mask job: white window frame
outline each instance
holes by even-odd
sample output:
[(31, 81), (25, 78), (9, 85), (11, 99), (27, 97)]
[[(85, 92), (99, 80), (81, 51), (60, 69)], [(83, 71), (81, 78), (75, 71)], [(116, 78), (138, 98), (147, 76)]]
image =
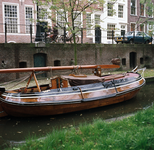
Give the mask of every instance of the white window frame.
[[(10, 5), (17, 6), (17, 33), (6, 33), (8, 34), (15, 35), (20, 33), (20, 28), (19, 24), (20, 20), (19, 15), (19, 5), (20, 4), (16, 3), (2, 2), (2, 6), (3, 18), (3, 23), (5, 23), (5, 10), (4, 11), (5, 5)], [(5, 24), (3, 26), (3, 30), (5, 33)]]
[(130, 13), (131, 15), (135, 15), (136, 17), (137, 13), (137, 0), (135, 0), (135, 14), (132, 14), (131, 11), (131, 0), (130, 3)]
[[(81, 18), (80, 22), (81, 22), (80, 26), (80, 30), (83, 26), (83, 14), (81, 12), (80, 16), (80, 20)], [(74, 21), (74, 24), (78, 24), (78, 21), (75, 22), (76, 19), (78, 19), (79, 15)], [(76, 34), (79, 36), (81, 36), (81, 32), (80, 31)], [(75, 11), (72, 13), (80, 13), (79, 11)], [(79, 27), (78, 25), (77, 27)]]
[[(31, 33), (27, 33), (26, 28), (26, 19), (27, 21), (26, 14), (26, 7), (32, 8), (32, 21), (34, 19), (34, 7), (31, 5), (25, 5), (24, 9), (25, 9), (24, 13), (25, 11), (25, 32), (26, 34), (30, 34)], [(33, 22), (31, 23), (32, 25), (32, 33), (34, 33), (34, 23)], [(30, 25), (30, 24), (29, 23), (29, 25)]]
[(131, 30), (131, 24), (135, 24), (135, 31), (137, 31), (136, 27), (137, 27), (136, 23), (134, 22), (130, 22), (130, 32)]
[[(143, 10), (144, 14), (145, 15), (141, 15), (141, 7), (140, 8), (140, 16), (145, 17), (146, 16), (145, 11), (145, 4), (142, 4), (144, 7), (144, 12)], [(140, 5), (141, 6), (141, 2)]]
[[(143, 32), (145, 32), (145, 24), (143, 24)], [(139, 29), (140, 27), (142, 23), (140, 23)], [(140, 32), (140, 29), (139, 30)]]
[(48, 9), (47, 8), (43, 8), (39, 7), (38, 10), (38, 18), (41, 20), (47, 20), (48, 18), (48, 14), (44, 14), (43, 18), (41, 18), (40, 13), (43, 9), (48, 13)]
[[(88, 37), (92, 37), (92, 14), (87, 12), (86, 15), (86, 36)], [(90, 21), (87, 22), (87, 18), (88, 20), (87, 15), (90, 15)], [(90, 27), (87, 26), (90, 25)]]
[[(51, 23), (51, 19), (48, 18), (48, 14), (47, 17), (47, 19), (38, 19), (43, 22), (48, 22), (48, 25), (51, 26), (52, 24)], [(42, 6), (38, 8), (41, 9), (46, 9), (47, 11), (47, 13), (51, 13), (51, 11), (48, 7)]]
[[(97, 12), (92, 13), (91, 15), (92, 25), (92, 29), (91, 34), (93, 38), (93, 43), (95, 43), (95, 29), (96, 25), (99, 25), (101, 29), (102, 25), (101, 19), (102, 15), (102, 12), (97, 11)], [(98, 15), (100, 16), (100, 23), (98, 24), (96, 24), (96, 21), (95, 16)], [(102, 35), (102, 29), (101, 31), (101, 35)], [(102, 37), (101, 36), (101, 41), (102, 41)]]
[[(108, 17), (113, 17), (114, 15), (115, 14), (109, 11), (114, 9), (114, 5), (113, 2), (109, 2), (111, 1), (107, 2), (107, 14)], [(108, 8), (109, 6), (108, 5), (111, 4), (112, 4), (112, 8), (110, 9)], [(109, 15), (110, 14), (112, 15)]]
[[(112, 38), (112, 30), (108, 30), (109, 29), (111, 28), (108, 28), (108, 25), (114, 25), (114, 35), (115, 37), (115, 32), (116, 24), (112, 23), (107, 23), (107, 36), (107, 40), (111, 40)], [(111, 36), (108, 36), (108, 32), (109, 34), (111, 31)], [(114, 37), (113, 36), (113, 38), (114, 38)]]
[[(101, 26), (101, 14), (94, 14), (94, 18), (95, 26), (97, 25)], [(96, 23), (96, 16), (95, 18), (96, 15), (99, 16), (99, 21), (98, 19), (99, 23)]]
[[(126, 25), (124, 24), (120, 24), (120, 28), (124, 30), (126, 29)], [(125, 28), (122, 27), (123, 25), (124, 27)]]
[[(148, 31), (153, 31), (152, 33), (154, 34), (154, 28), (154, 24), (152, 24), (148, 23), (147, 26), (147, 31), (150, 32)], [(151, 29), (150, 30), (150, 28), (151, 28)]]
[[(66, 21), (61, 19), (60, 20), (58, 20), (58, 13), (56, 12), (56, 20), (58, 22), (60, 21), (61, 23), (64, 23), (65, 25)], [(63, 29), (60, 29), (58, 28), (58, 31), (60, 35), (64, 35), (64, 32)], [(66, 14), (67, 16), (66, 16), (68, 21), (68, 13), (66, 12)], [(64, 10), (61, 9), (61, 10), (58, 11), (60, 11), (63, 12)], [(67, 28), (67, 25), (65, 26)], [(61, 20), (61, 21), (60, 20)]]
[[(123, 19), (124, 17), (124, 5), (122, 4), (118, 4), (118, 18)], [(122, 6), (123, 8), (123, 10), (121, 11), (119, 11), (119, 6)], [(122, 17), (119, 17), (119, 13), (123, 14), (122, 15)]]
[[(150, 16), (148, 15), (149, 18), (153, 18), (153, 7), (152, 10), (152, 15)], [(153, 2), (151, 5), (153, 6)], [(148, 9), (149, 9), (149, 8), (148, 7)]]

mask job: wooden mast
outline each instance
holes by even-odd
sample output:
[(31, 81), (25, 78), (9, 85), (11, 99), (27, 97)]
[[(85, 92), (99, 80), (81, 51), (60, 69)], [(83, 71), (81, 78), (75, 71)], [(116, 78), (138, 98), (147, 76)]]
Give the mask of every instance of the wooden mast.
[(68, 70), (83, 69), (94, 69), (101, 68), (99, 69), (104, 68), (104, 69), (111, 68), (118, 68), (121, 66), (115, 65), (79, 65), (75, 66), (55, 66), (51, 67), (53, 66), (45, 67), (40, 67), (24, 68), (18, 68), (4, 69), (0, 69), (0, 73), (11, 73), (26, 72), (32, 72), (32, 74), (30, 76), (26, 86), (24, 89), (24, 94), (27, 90), (27, 89), (32, 77), (34, 77), (34, 78), (38, 91), (41, 92), (41, 90), (36, 77), (35, 74), (35, 72), (40, 71), (49, 71), (53, 70), (51, 71), (56, 70)]
[(99, 67), (103, 69), (117, 68), (121, 67), (117, 65), (78, 65), (76, 66), (55, 66), (51, 67), (53, 66), (45, 67), (40, 67), (24, 68), (18, 68), (4, 69), (0, 69), (0, 73), (11, 73), (24, 72), (28, 72), (43, 71), (58, 70), (66, 70), (81, 69), (95, 69)]

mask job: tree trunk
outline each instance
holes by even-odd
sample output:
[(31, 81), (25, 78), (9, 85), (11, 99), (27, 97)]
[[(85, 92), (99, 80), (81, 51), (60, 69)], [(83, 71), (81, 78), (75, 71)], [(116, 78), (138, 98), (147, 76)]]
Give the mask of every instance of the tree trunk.
[(75, 33), (73, 33), (73, 37), (74, 45), (74, 55), (75, 65), (77, 65), (77, 46), (75, 37)]

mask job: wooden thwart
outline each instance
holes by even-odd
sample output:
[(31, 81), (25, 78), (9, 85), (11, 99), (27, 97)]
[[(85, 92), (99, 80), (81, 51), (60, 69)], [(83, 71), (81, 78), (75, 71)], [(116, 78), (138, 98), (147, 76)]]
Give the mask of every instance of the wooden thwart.
[(120, 78), (127, 76), (124, 74), (116, 74), (118, 75), (114, 75), (106, 76), (104, 77), (104, 81), (106, 81)]

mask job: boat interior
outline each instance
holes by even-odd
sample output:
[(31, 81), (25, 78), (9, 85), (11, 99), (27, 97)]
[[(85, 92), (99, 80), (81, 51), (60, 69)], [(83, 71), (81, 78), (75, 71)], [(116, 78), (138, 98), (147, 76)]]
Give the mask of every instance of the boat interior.
[[(113, 75), (111, 74), (100, 76), (93, 74), (95, 75), (84, 75), (80, 74), (76, 75), (75, 74), (71, 74), (67, 76), (55, 76), (51, 78), (50, 79), (50, 83), (48, 84), (39, 85), (38, 81), (34, 72), (32, 72), (32, 74), (30, 76), (26, 86), (18, 89), (5, 91), (5, 92), (12, 93), (31, 93), (40, 92), (53, 89), (57, 89), (71, 87), (75, 86), (91, 84), (96, 83), (102, 82), (102, 83), (106, 81), (110, 81), (116, 79), (124, 78), (124, 77), (128, 76), (128, 73), (114, 74)], [(36, 86), (34, 86), (28, 87), (30, 82), (33, 76), (36, 84)]]

